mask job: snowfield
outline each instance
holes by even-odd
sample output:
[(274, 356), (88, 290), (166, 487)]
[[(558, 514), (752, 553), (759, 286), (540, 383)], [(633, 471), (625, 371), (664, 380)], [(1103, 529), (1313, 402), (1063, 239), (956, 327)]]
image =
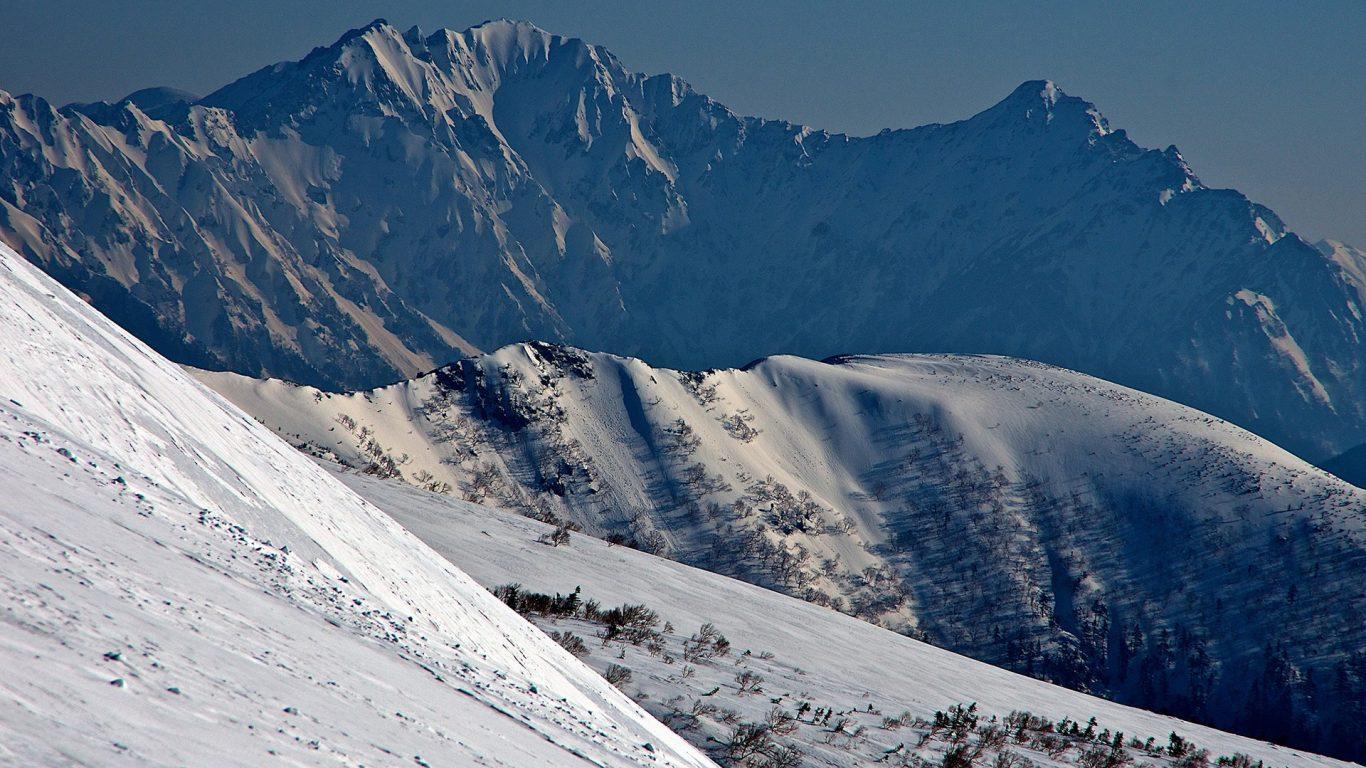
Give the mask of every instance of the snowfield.
[[(917, 742), (915, 730), (883, 728), (882, 718), (906, 712), (927, 719), (956, 703), (978, 702), (984, 715), (1004, 716), (1015, 710), (1027, 710), (1055, 721), (1067, 717), (1084, 724), (1093, 716), (1103, 728), (1122, 730), (1126, 736), (1165, 744), (1173, 731), (1210, 751), (1210, 758), (1242, 752), (1269, 765), (1346, 765), (1337, 761), (1252, 740), (1070, 691), (986, 665), (814, 605), (717, 575), (575, 533), (566, 545), (552, 547), (537, 541), (552, 529), (544, 523), (462, 502), (340, 468), (340, 478), (489, 588), (515, 583), (538, 592), (568, 594), (576, 588), (606, 606), (644, 604), (674, 626), (665, 636), (665, 654), (652, 654), (628, 644), (602, 644), (593, 633), (601, 628), (572, 620), (536, 619), (545, 629), (574, 631), (587, 641), (589, 663), (604, 672), (609, 664), (625, 665), (634, 672), (628, 686), (651, 712), (676, 725), (699, 723), (685, 734), (704, 747), (727, 732), (705, 718), (686, 718), (694, 702), (708, 702), (737, 711), (744, 721), (761, 721), (775, 705), (792, 713), (803, 702), (832, 709), (867, 729), (858, 738), (832, 734), (831, 727), (803, 723), (785, 740), (805, 752), (812, 767), (882, 764)], [(709, 621), (731, 641), (731, 653), (710, 663), (685, 661), (680, 651), (684, 640)], [(737, 694), (736, 674), (748, 670), (763, 678), (761, 693)], [(1075, 763), (1075, 752), (1060, 759), (1029, 755), (1046, 766)], [(1164, 758), (1136, 753), (1141, 762), (1165, 766)]]
[(1187, 407), (1065, 369), (1003, 357), (938, 355), (854, 356), (820, 362), (785, 356), (764, 359), (742, 369), (689, 373), (651, 367), (638, 360), (544, 344), (519, 344), (378, 390), (344, 395), (223, 373), (200, 377), (302, 449), (367, 472), (549, 521), (572, 520), (587, 532), (831, 607), (981, 660), (1090, 692), (1264, 738), (1356, 754), (1364, 748), (1349, 708), (1366, 701), (1366, 670), (1357, 660), (1366, 643), (1366, 493), (1241, 428)]
[(245, 765), (282, 764), (463, 766), (468, 765), (711, 765), (707, 759), (394, 522), (263, 428), (119, 329), (8, 249), (0, 246), (0, 610), (0, 763), (16, 765)]

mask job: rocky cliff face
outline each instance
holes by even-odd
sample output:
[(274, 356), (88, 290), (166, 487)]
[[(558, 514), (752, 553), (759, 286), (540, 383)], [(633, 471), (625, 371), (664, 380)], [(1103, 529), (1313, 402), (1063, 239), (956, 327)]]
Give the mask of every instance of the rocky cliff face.
[(1314, 459), (1366, 438), (1366, 372), (1360, 358), (1366, 285), (1361, 254), (1345, 248), (1325, 254), (1288, 232), (1274, 214), (1233, 191), (1205, 189), (1176, 151), (1141, 149), (1108, 125), (1092, 105), (1043, 82), (1027, 82), (998, 105), (967, 120), (857, 138), (733, 114), (671, 75), (638, 76), (604, 49), (513, 21), (427, 35), (377, 22), (301, 59), (265, 68), (201, 99), (155, 89), (112, 104), (55, 107), (39, 98), (0, 96), (0, 236), (125, 326), (181, 361), (333, 387), (367, 387), (434, 367), (466, 352), (531, 337), (565, 341), (683, 367), (734, 365), (765, 354), (918, 351), (997, 352), (1060, 364), (1173, 398), (1237, 422)]

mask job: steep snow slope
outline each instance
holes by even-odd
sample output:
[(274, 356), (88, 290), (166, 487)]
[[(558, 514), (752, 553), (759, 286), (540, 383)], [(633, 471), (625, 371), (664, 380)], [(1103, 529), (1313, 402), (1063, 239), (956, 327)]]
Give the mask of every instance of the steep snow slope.
[[(778, 740), (806, 752), (809, 766), (887, 763), (918, 741), (917, 728), (891, 729), (882, 720), (906, 712), (925, 719), (957, 702), (978, 702), (985, 716), (1026, 709), (1056, 722), (1065, 717), (1084, 724), (1090, 717), (1141, 742), (1152, 736), (1163, 745), (1173, 730), (1216, 755), (1240, 752), (1275, 766), (1334, 762), (1079, 694), (994, 668), (821, 608), (723, 577), (577, 534), (559, 548), (537, 543), (550, 526), (349, 471), (343, 480), (442, 553), (465, 564), (470, 574), (490, 588), (517, 582), (528, 590), (566, 594), (581, 586), (581, 599), (596, 599), (606, 606), (642, 603), (674, 627), (663, 632), (664, 652), (653, 653), (625, 642), (604, 644), (596, 637), (602, 626), (550, 616), (536, 618), (549, 631), (573, 631), (587, 641), (587, 661), (604, 672), (610, 663), (630, 667), (633, 677), (623, 688), (647, 694), (643, 706), (682, 729), (695, 744), (721, 753), (729, 729), (719, 723), (721, 712), (692, 716), (698, 702), (736, 711), (743, 722), (763, 722), (773, 708), (794, 714), (803, 702), (835, 709), (837, 716), (820, 727), (802, 718), (793, 733)], [(709, 621), (730, 641), (731, 653), (709, 659), (685, 658), (684, 641)], [(736, 675), (746, 670), (762, 676), (762, 692), (746, 695), (737, 692)], [(1028, 756), (1045, 765), (1076, 764), (1076, 751), (1061, 757)], [(1164, 766), (1170, 759), (1135, 750), (1137, 759)], [(836, 720), (849, 718), (848, 736), (834, 731)]]
[(818, 602), (962, 653), (1084, 690), (1260, 736), (1360, 756), (1363, 746), (1348, 722), (1366, 701), (1366, 578), (1366, 494), (1240, 428), (1177, 404), (1063, 369), (999, 357), (929, 356), (856, 357), (817, 362), (790, 357), (769, 358), (741, 370), (684, 373), (649, 367), (638, 360), (529, 343), (464, 361), (409, 382), (347, 396), (225, 373), (200, 377), (295, 444), (366, 471), (549, 520), (570, 519), (597, 535)]
[(7, 672), (0, 684), (0, 761), (15, 764), (261, 765), (278, 756), (295, 764), (542, 765), (708, 765), (707, 760), (374, 507), (0, 245), (0, 473), (5, 499), (0, 505), (0, 660)]
[(1364, 274), (1300, 241), (1269, 211), (1231, 190), (1206, 189), (1174, 148), (1146, 150), (1109, 125), (1094, 106), (1041, 80), (1025, 83), (994, 107), (966, 120), (859, 138), (734, 114), (673, 76), (634, 74), (605, 49), (516, 22), (498, 21), (429, 35), (376, 22), (296, 61), (269, 66), (190, 104), (185, 95), (139, 92), (117, 103), (55, 107), (38, 97), (0, 95), (0, 236), (157, 349), (183, 362), (334, 387), (369, 387), (445, 363), (460, 353), (532, 338), (560, 340), (689, 367), (734, 365), (765, 354), (942, 351), (1008, 354), (1067, 366), (1180, 401), (1239, 423), (1315, 460), (1366, 440), (1366, 370), (1362, 361)]

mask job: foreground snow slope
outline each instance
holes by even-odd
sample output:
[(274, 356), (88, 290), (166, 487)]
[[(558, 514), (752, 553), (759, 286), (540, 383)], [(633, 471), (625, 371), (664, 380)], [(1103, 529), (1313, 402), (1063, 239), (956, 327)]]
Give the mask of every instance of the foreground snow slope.
[(8, 250), (0, 246), (0, 621), (0, 761), (9, 764), (264, 764), (277, 754), (297, 764), (542, 765), (707, 765), (707, 760), (382, 513)]
[[(588, 628), (574, 622), (546, 623), (546, 629), (572, 630), (587, 639), (589, 662), (600, 667), (616, 662), (634, 669), (630, 689), (648, 693), (643, 705), (663, 718), (700, 700), (737, 710), (745, 721), (759, 721), (775, 704), (793, 712), (800, 701), (832, 707), (868, 728), (861, 737), (830, 739), (830, 728), (799, 727), (789, 740), (807, 753), (812, 765), (854, 765), (881, 762), (896, 745), (915, 741), (904, 732), (880, 728), (881, 717), (906, 711), (927, 718), (955, 703), (978, 702), (986, 714), (1004, 715), (1017, 708), (1048, 716), (1054, 723), (1065, 716), (1083, 723), (1094, 715), (1102, 727), (1122, 730), (1128, 737), (1165, 743), (1173, 730), (1211, 752), (1211, 757), (1241, 752), (1272, 765), (1341, 765), (1338, 761), (1275, 746), (1084, 695), (983, 664), (832, 611), (733, 580), (582, 535), (573, 535), (566, 546), (551, 547), (536, 541), (550, 529), (545, 524), (349, 471), (342, 473), (344, 481), (489, 588), (514, 582), (534, 591), (566, 594), (581, 586), (583, 599), (596, 599), (606, 606), (637, 602), (658, 611), (675, 629), (665, 633), (666, 652), (679, 658), (673, 664), (627, 646), (621, 659), (616, 645), (601, 647)], [(705, 622), (712, 622), (731, 641), (732, 652), (714, 665), (684, 662), (678, 645)], [(734, 677), (738, 669), (750, 669), (764, 678), (762, 695), (737, 696)], [(1144, 762), (1162, 764), (1163, 760), (1142, 755)], [(1075, 753), (1058, 762), (1074, 763)], [(878, 714), (865, 716), (870, 704)]]
[(974, 356), (874, 356), (819, 362), (792, 357), (768, 358), (744, 369), (688, 373), (650, 367), (638, 360), (525, 343), (450, 366), (415, 380), (359, 394), (339, 395), (225, 374), (204, 374), (206, 381), (298, 445), (368, 471), (546, 519), (570, 518), (599, 537), (618, 536), (652, 552), (819, 602), (974, 657), (1075, 687), (1256, 735), (1361, 756), (1366, 750), (1349, 713), (1366, 704), (1366, 575), (1366, 494), (1238, 427), (1187, 407), (1064, 369), (1006, 358)]

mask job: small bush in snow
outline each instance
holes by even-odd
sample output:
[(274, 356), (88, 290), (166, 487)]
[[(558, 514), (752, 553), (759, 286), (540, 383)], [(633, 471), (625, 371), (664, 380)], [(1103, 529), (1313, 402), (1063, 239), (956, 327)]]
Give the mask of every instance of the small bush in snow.
[(762, 684), (765, 682), (763, 677), (749, 670), (744, 670), (736, 675), (735, 680), (739, 694), (756, 693), (763, 693)]
[(569, 543), (570, 539), (571, 531), (580, 529), (576, 524), (570, 521), (561, 521), (553, 530), (544, 534), (538, 538), (539, 542), (555, 547)]
[(612, 663), (606, 669), (603, 676), (607, 681), (615, 686), (620, 687), (632, 680), (632, 671), (627, 667), (618, 664)]
[(549, 636), (576, 657), (582, 657), (589, 654), (589, 650), (583, 639), (572, 632), (566, 631), (565, 632), (551, 631)]

